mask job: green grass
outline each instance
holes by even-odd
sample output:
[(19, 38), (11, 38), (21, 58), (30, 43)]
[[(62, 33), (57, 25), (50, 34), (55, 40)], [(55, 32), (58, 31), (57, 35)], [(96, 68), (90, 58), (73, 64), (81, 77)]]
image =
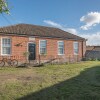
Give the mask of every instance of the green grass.
[(98, 61), (93, 61), (89, 62), (83, 62), (74, 64), (62, 65), (50, 65), (43, 67), (24, 68), (0, 68), (0, 100), (100, 100), (100, 62)]

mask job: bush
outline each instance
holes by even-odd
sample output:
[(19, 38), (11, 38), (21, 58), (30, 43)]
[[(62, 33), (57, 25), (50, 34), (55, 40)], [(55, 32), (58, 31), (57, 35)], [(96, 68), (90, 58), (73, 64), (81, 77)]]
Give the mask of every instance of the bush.
[(96, 60), (100, 61), (100, 58), (99, 58)]
[(92, 58), (91, 61), (96, 61), (96, 58)]
[(85, 58), (82, 58), (82, 61), (87, 61), (87, 58), (83, 57)]
[(97, 61), (99, 59), (95, 58), (88, 58), (88, 61)]

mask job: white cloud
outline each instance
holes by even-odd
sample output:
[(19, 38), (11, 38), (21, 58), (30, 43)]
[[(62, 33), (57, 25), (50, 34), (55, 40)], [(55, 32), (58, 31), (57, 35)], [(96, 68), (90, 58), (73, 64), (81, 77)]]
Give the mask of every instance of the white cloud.
[(66, 28), (65, 31), (66, 31), (73, 34), (78, 35), (78, 33), (76, 29), (72, 28)]
[(50, 25), (54, 27), (62, 28), (62, 26), (61, 25), (50, 20), (44, 20), (43, 22)]
[(85, 23), (86, 24), (80, 27), (82, 30), (87, 30), (91, 28), (93, 26), (97, 26), (95, 25), (100, 24), (100, 12), (91, 12), (86, 15), (81, 17), (80, 20), (80, 21)]
[(80, 36), (83, 37), (87, 39), (88, 39), (87, 44), (88, 45), (100, 45), (100, 32), (96, 32), (98, 33), (90, 34), (84, 34)]
[(56, 23), (50, 20), (44, 20), (43, 22), (53, 27), (59, 28), (63, 30), (76, 35), (77, 34), (77, 30), (73, 28), (64, 27), (63, 25)]

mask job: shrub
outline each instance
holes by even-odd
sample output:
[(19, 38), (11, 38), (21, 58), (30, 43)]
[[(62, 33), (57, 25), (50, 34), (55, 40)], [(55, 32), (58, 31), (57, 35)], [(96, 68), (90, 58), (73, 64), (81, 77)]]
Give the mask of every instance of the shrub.
[(97, 61), (97, 58), (88, 58), (88, 61)]
[(100, 61), (100, 58), (99, 58), (96, 60)]
[(85, 56), (83, 59), (82, 57), (82, 61), (87, 61), (87, 58)]

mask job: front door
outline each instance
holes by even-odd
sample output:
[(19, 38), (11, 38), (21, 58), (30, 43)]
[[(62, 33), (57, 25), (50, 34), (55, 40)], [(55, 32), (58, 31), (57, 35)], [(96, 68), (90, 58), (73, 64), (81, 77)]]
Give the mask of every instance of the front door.
[(29, 58), (29, 60), (35, 60), (36, 58), (36, 49), (35, 51), (36, 45), (33, 43), (29, 43), (28, 46)]

